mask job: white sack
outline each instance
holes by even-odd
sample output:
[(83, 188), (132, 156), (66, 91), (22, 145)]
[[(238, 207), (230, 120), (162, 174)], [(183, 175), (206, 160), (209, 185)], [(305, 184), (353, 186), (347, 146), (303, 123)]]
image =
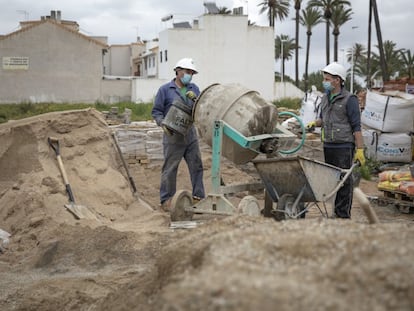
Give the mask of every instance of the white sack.
[(401, 92), (390, 92), (382, 93), (367, 91), (365, 108), (361, 116), (361, 121), (363, 125), (384, 132), (389, 132), (400, 133), (412, 131), (413, 127), (414, 103), (414, 96), (412, 95)]
[(412, 141), (411, 136), (405, 133), (382, 133), (378, 131), (371, 129), (363, 129), (362, 133), (367, 157), (378, 161), (385, 162), (394, 162), (407, 163), (411, 162), (412, 158)]
[(316, 87), (312, 86), (312, 91), (305, 94), (305, 96), (302, 101), (300, 112), (300, 117), (305, 126), (310, 122), (315, 120), (319, 117), (321, 100), (323, 95), (323, 94), (316, 90)]

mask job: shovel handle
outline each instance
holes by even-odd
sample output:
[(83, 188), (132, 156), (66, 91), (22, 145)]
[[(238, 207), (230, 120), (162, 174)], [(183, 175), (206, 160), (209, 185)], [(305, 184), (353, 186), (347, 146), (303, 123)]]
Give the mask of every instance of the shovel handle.
[(125, 170), (131, 186), (134, 194), (138, 191), (137, 190), (134, 180), (131, 175), (129, 171), (129, 169), (127, 163), (126, 163), (119, 145), (119, 143), (115, 133), (113, 132), (112, 134), (115, 144), (117, 150), (120, 157)]
[(52, 147), (52, 148), (55, 152), (58, 157), (60, 154), (59, 142), (57, 138), (53, 137), (48, 137), (48, 142), (50, 147)]
[(59, 168), (65, 184), (66, 191), (69, 197), (69, 201), (74, 203), (75, 202), (72, 190), (70, 185), (69, 182), (66, 171), (64, 167), (62, 159), (60, 153), (59, 142), (57, 138), (52, 137), (48, 137), (48, 142), (49, 144), (55, 152), (56, 154), (58, 165)]

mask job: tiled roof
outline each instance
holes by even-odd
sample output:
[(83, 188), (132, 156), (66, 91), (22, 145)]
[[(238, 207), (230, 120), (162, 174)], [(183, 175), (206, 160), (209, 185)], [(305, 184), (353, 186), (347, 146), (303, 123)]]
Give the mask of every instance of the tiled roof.
[(0, 40), (5, 40), (3, 39), (9, 38), (17, 34), (22, 33), (26, 31), (28, 31), (42, 24), (46, 23), (50, 23), (64, 30), (72, 33), (84, 39), (106, 48), (109, 46), (101, 42), (92, 38), (82, 34), (77, 31), (71, 29), (62, 24), (50, 19), (46, 19), (44, 20), (43, 20), (31, 22), (31, 25), (23, 28), (16, 31), (3, 36), (0, 36)]

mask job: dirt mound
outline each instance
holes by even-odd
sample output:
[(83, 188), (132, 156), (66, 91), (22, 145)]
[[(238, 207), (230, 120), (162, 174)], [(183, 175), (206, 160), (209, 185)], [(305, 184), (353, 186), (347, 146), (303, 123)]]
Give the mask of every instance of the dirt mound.
[[(155, 267), (144, 277), (136, 278), (105, 299), (98, 309), (103, 310), (120, 310), (119, 305), (131, 310), (274, 310), (276, 305), (278, 310), (410, 310), (413, 305), (413, 285), (414, 267), (411, 263), (414, 255), (414, 249), (409, 242), (414, 231), (414, 227), (391, 224), (374, 226), (342, 220), (313, 219), (288, 222), (278, 222), (243, 216), (238, 216), (211, 222), (188, 234), (180, 234), (166, 246), (158, 258)], [(143, 281), (146, 287), (142, 291)]]
[[(189, 230), (174, 230), (169, 228), (169, 215), (156, 210), (162, 161), (156, 161), (147, 166), (135, 165), (131, 170), (141, 197), (155, 209), (149, 208), (133, 194), (108, 127), (99, 112), (92, 109), (48, 114), (0, 125), (0, 228), (11, 233), (10, 242), (0, 251), (0, 310), (275, 310), (387, 310), (391, 309), (410, 310), (414, 309), (414, 269), (413, 216), (401, 214), (391, 206), (375, 207), (382, 224), (370, 225), (358, 205), (354, 203), (352, 220), (324, 219), (316, 208), (308, 212), (306, 219), (276, 222), (272, 219), (246, 216), (212, 217), (195, 216), (197, 228)], [(68, 198), (54, 151), (48, 144), (47, 137), (58, 137), (64, 165), (77, 203), (88, 207), (97, 218), (76, 220), (65, 208)], [(221, 174), (227, 185), (257, 180), (257, 174), (248, 173), (252, 166), (241, 168), (223, 159)], [(206, 190), (210, 192), (211, 150), (202, 145)], [(190, 189), (188, 170), (184, 164), (179, 167), (177, 184), (179, 189)], [(371, 193), (376, 184), (363, 181), (361, 187)], [(246, 193), (228, 198), (235, 206)], [(263, 194), (258, 192), (257, 197), (262, 204)]]

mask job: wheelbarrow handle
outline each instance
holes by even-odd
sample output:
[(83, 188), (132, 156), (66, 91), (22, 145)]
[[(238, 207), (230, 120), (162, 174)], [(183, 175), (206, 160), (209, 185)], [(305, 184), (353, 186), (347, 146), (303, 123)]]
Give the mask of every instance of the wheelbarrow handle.
[(343, 185), (348, 178), (349, 178), (352, 173), (354, 168), (358, 166), (359, 166), (359, 162), (355, 162), (349, 169), (342, 169), (342, 172), (346, 172), (346, 173), (336, 187), (328, 194), (324, 196), (325, 200), (323, 201), (326, 201), (330, 199), (334, 194), (336, 194)]

